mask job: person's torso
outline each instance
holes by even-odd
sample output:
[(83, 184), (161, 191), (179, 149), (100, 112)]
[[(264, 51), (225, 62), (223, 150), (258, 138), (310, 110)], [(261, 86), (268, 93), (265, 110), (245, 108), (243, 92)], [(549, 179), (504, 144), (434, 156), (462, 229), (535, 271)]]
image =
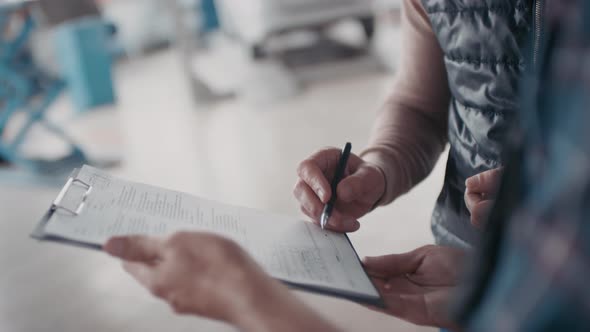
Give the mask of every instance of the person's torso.
[(587, 128), (590, 121), (590, 87), (589, 72), (582, 69), (590, 67), (590, 2), (586, 0), (566, 1), (541, 1), (542, 9), (546, 14), (538, 29), (534, 29), (533, 48), (536, 60), (534, 68), (528, 68), (521, 85), (521, 106), (518, 123), (506, 147), (509, 155), (496, 205), (492, 211), (484, 236), (462, 285), (462, 290), (454, 316), (466, 331), (590, 331), (590, 293), (587, 280), (590, 268), (590, 132)]
[(468, 247), (476, 242), (479, 236), (477, 230), (471, 225), (469, 213), (464, 202), (465, 180), (469, 177), (487, 170), (502, 166), (502, 143), (518, 108), (518, 83), (527, 61), (531, 60), (522, 50), (533, 24), (532, 2), (528, 0), (421, 0), (442, 49), (452, 98), (449, 106), (448, 133), (450, 148), (443, 188), (435, 207), (432, 220), (432, 230), (438, 244)]

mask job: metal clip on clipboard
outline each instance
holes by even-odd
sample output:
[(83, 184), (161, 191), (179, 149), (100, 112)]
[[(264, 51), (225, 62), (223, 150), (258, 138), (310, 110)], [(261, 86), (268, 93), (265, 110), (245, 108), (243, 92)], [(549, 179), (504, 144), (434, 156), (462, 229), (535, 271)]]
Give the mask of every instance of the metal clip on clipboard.
[[(51, 208), (53, 211), (60, 210), (66, 211), (74, 216), (78, 216), (82, 211), (86, 203), (87, 198), (88, 198), (92, 191), (92, 186), (89, 184), (83, 181), (73, 177), (70, 177), (61, 191), (52, 204)], [(86, 190), (81, 199), (81, 200), (76, 209), (69, 208), (62, 205), (62, 201), (68, 191), (72, 186), (76, 184), (86, 189)]]

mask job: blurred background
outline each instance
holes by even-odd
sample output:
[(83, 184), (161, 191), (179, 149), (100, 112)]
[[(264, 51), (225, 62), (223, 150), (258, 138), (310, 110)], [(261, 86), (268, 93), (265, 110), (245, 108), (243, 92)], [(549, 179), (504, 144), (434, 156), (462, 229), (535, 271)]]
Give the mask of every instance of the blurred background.
[[(84, 163), (102, 167), (119, 176), (220, 201), (303, 218), (291, 193), (297, 164), (319, 148), (352, 142), (356, 154), (366, 145), (373, 118), (390, 89), (399, 50), (398, 34), (401, 0), (100, 0), (0, 0), (0, 265), (0, 331), (233, 331), (229, 326), (199, 318), (175, 316), (168, 307), (152, 297), (125, 274), (118, 263), (101, 253), (34, 241), (27, 236), (58, 193), (70, 171)], [(445, 160), (441, 160), (430, 177), (406, 196), (362, 219), (362, 228), (350, 237), (361, 256), (403, 252), (432, 242), (429, 225), (430, 214), (441, 185)], [(347, 331), (430, 331), (375, 312), (350, 302), (297, 292), (298, 296)]]

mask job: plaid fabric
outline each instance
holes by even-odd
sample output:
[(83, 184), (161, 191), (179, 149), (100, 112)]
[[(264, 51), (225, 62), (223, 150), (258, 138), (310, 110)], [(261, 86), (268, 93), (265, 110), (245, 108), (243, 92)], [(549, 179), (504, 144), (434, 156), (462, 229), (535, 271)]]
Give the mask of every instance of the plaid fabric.
[(497, 205), (489, 221), (489, 229), (478, 257), (479, 265), (473, 280), (475, 287), (464, 300), (460, 318), (469, 331), (590, 331), (590, 0), (546, 0), (545, 5), (545, 25), (542, 45), (536, 69), (524, 82), (522, 88), (524, 105), (520, 121), (520, 134), (516, 136), (513, 157), (507, 169)]

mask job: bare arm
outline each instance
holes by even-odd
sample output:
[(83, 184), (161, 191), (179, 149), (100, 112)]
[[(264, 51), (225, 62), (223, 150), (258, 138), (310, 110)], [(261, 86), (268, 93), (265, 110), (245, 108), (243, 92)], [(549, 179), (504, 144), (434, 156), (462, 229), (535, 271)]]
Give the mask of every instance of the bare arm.
[[(429, 174), (446, 144), (448, 107), (450, 96), (442, 51), (435, 37), (426, 14), (419, 0), (404, 0), (404, 9), (402, 17), (402, 55), (392, 92), (377, 116), (368, 146), (359, 156), (351, 154), (345, 176), (336, 188), (337, 194), (335, 209), (327, 226), (331, 230), (341, 232), (354, 232), (360, 228), (359, 219), (378, 205), (385, 205), (409, 190)], [(326, 148), (316, 152), (301, 162), (298, 167), (298, 179), (293, 192), (300, 204), (301, 211), (317, 224), (324, 204), (333, 196), (329, 183), (337, 166), (340, 153), (340, 148)]]
[(386, 190), (379, 203), (383, 205), (389, 203), (402, 194), (408, 191), (430, 173), (446, 143), (447, 118), (450, 96), (442, 51), (432, 31), (430, 23), (419, 0), (404, 0), (402, 19), (402, 54), (392, 92), (376, 118), (368, 146), (361, 155), (363, 159), (378, 166), (383, 171), (386, 182)]
[(283, 285), (271, 279), (272, 287), (265, 286), (269, 291), (268, 295), (260, 298), (260, 306), (253, 308), (250, 312), (244, 311), (236, 320), (234, 324), (243, 331), (262, 332), (282, 331), (287, 332), (312, 331), (318, 331), (335, 332), (339, 330), (312, 310), (297, 298)]

